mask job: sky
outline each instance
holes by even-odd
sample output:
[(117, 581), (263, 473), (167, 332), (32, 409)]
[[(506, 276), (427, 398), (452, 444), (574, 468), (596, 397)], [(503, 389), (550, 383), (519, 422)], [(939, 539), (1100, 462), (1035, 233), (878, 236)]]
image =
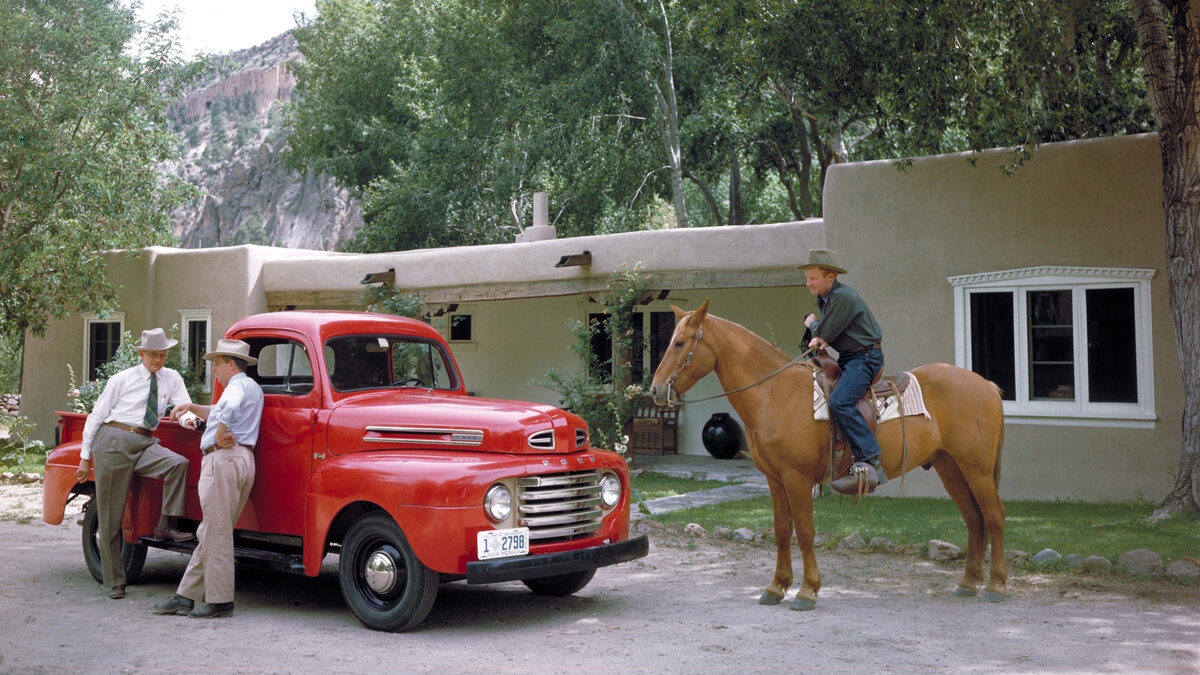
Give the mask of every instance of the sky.
[(152, 20), (164, 9), (179, 8), (179, 33), (184, 56), (190, 57), (201, 51), (221, 53), (252, 47), (295, 27), (294, 12), (299, 10), (311, 17), (315, 14), (315, 0), (141, 0), (142, 8), (138, 18), (144, 21)]

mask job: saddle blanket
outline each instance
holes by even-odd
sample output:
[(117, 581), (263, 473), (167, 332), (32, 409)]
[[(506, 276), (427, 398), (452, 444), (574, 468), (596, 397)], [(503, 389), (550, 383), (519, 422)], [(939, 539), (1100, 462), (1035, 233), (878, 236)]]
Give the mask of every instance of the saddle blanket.
[[(877, 418), (880, 423), (900, 418), (902, 408), (905, 416), (922, 415), (928, 419), (930, 416), (924, 404), (919, 382), (915, 376), (911, 376), (910, 384), (898, 399), (895, 395), (876, 398)], [(823, 391), (817, 380), (814, 372), (813, 392), (814, 400), (814, 420), (829, 420), (828, 404)]]

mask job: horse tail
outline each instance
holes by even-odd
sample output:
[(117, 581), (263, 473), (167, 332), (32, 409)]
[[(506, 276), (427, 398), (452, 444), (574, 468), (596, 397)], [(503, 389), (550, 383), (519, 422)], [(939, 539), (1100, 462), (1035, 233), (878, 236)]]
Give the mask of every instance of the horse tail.
[(1004, 428), (1002, 424), (999, 436), (997, 440), (996, 453), (996, 458), (993, 473), (994, 482), (997, 490), (1000, 488), (1001, 476), (1001, 467), (1002, 463), (1001, 459), (1004, 440)]
[(999, 491), (1001, 479), (1002, 454), (1002, 450), (1004, 442), (1005, 430), (1003, 419), (1002, 396), (1002, 389), (994, 383), (989, 381), (993, 388), (997, 398), (1001, 405), (1000, 416), (1001, 414), (1001, 423), (996, 445), (996, 457), (993, 472), (993, 476), (995, 487)]

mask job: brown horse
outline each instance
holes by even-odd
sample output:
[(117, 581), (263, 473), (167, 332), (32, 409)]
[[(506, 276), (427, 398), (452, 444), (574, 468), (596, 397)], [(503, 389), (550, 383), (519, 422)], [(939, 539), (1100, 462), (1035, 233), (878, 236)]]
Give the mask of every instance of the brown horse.
[[(813, 377), (811, 368), (802, 363), (790, 365), (788, 355), (738, 324), (708, 314), (708, 299), (691, 314), (673, 306), (678, 320), (671, 345), (655, 372), (650, 392), (658, 405), (672, 404), (706, 374), (715, 371), (727, 398), (745, 425), (748, 444), (754, 464), (768, 479), (773, 509), (777, 554), (775, 575), (760, 598), (760, 604), (779, 604), (793, 581), (790, 540), (794, 528), (803, 561), (803, 582), (790, 608), (803, 611), (814, 608), (821, 582), (814, 552), (813, 487), (823, 478), (829, 455), (829, 422), (813, 420)], [(892, 478), (920, 465), (932, 465), (962, 515), (969, 533), (965, 569), (954, 595), (975, 596), (983, 579), (984, 554), (990, 539), (991, 553), (990, 573), (982, 598), (995, 603), (1005, 598), (1007, 577), (1003, 549), (1005, 509), (998, 494), (1004, 416), (998, 387), (975, 373), (947, 364), (929, 364), (911, 371), (920, 385), (930, 417), (914, 416), (880, 425), (878, 432), (884, 468)], [(903, 458), (904, 434), (907, 441), (907, 461)]]

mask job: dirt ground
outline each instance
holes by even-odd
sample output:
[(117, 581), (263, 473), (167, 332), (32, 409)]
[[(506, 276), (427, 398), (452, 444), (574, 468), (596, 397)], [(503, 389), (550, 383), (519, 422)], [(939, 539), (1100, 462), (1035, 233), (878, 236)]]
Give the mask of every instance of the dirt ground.
[(571, 598), (536, 597), (517, 583), (478, 587), (444, 583), (431, 615), (414, 631), (397, 635), (364, 629), (343, 604), (336, 578), (336, 557), (331, 556), (322, 575), (313, 579), (239, 567), (236, 612), (231, 618), (204, 620), (152, 615), (150, 605), (172, 593), (187, 561), (181, 554), (150, 550), (141, 582), (120, 601), (108, 600), (83, 565), (76, 503), (68, 507), (68, 521), (57, 527), (40, 522), (40, 486), (0, 486), (0, 567), (4, 579), (0, 617), (0, 673), (199, 671), (226, 673), (387, 671), (408, 672), (758, 673), (762, 672), (1083, 673), (1200, 673), (1200, 586), (1012, 572), (1008, 600), (998, 605), (950, 596), (961, 569), (907, 556), (821, 551), (823, 586), (817, 608), (809, 613), (756, 605), (757, 598), (770, 578), (774, 562), (773, 548), (675, 534), (653, 535), (649, 557), (601, 570), (589, 586)]

